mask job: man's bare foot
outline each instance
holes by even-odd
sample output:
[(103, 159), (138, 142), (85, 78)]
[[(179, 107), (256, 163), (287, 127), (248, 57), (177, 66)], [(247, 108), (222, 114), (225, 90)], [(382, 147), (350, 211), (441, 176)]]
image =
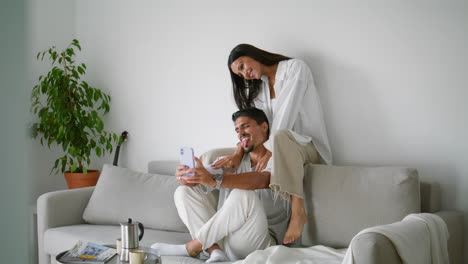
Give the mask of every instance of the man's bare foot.
[(205, 250), (210, 254), (213, 252), (211, 251), (218, 250), (222, 250), (218, 244), (216, 243), (217, 244), (212, 244), (214, 245), (209, 248)]
[(290, 220), (283, 242), (283, 244), (289, 244), (297, 240), (302, 234), (303, 228), (305, 224), (307, 221), (307, 216), (304, 211), (303, 213), (296, 214), (292, 214)]
[(185, 245), (187, 252), (188, 253), (190, 257), (197, 257), (202, 251), (202, 246), (201, 242), (195, 239), (194, 239), (185, 244)]

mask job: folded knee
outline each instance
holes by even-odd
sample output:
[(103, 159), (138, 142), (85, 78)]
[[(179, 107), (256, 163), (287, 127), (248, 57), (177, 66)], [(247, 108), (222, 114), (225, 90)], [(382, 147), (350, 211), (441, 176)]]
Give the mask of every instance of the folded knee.
[(255, 197), (256, 197), (255, 191), (251, 190), (233, 189), (231, 192), (228, 199), (237, 200), (241, 200), (243, 199), (250, 200)]
[(282, 144), (288, 144), (292, 141), (290, 140), (295, 140), (291, 133), (287, 130), (277, 130), (279, 131), (275, 131), (270, 137), (275, 145)]
[(195, 191), (190, 187), (182, 185), (178, 187), (177, 188), (174, 193), (174, 199), (177, 200), (185, 200), (188, 194), (189, 195)]
[(279, 138), (288, 137), (290, 136), (290, 132), (287, 130), (276, 130), (278, 131), (274, 131), (271, 135), (271, 137), (275, 138)]

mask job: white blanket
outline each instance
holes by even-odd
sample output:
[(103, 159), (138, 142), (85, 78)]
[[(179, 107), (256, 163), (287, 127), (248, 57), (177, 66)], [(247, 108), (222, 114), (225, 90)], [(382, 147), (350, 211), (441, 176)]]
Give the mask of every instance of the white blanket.
[(323, 246), (315, 246), (308, 248), (290, 248), (283, 246), (276, 246), (270, 247), (264, 250), (258, 250), (252, 253), (244, 260), (235, 262), (235, 264), (258, 264), (262, 263), (271, 264), (319, 264), (354, 264), (353, 254), (357, 254), (352, 249), (352, 245), (356, 237), (361, 234), (370, 232), (379, 233), (387, 237), (394, 245), (403, 263), (418, 264), (444, 264), (449, 263), (447, 245), (447, 241), (449, 236), (446, 224), (439, 216), (432, 214), (421, 213), (423, 214), (412, 214), (405, 217), (402, 221), (387, 225), (378, 226), (366, 229), (358, 233), (352, 240), (350, 244), (349, 250), (343, 249), (337, 250)]
[(270, 247), (264, 250), (257, 250), (249, 255), (243, 260), (235, 262), (234, 264), (285, 264), (289, 263), (300, 264), (341, 264), (345, 253), (346, 249), (336, 250), (335, 249), (323, 246), (315, 246), (307, 248), (291, 248), (280, 245)]
[(343, 264), (354, 264), (352, 245), (356, 237), (361, 234), (370, 232), (379, 233), (387, 237), (394, 245), (403, 263), (418, 264), (425, 264), (429, 263), (436, 264), (444, 264), (449, 263), (447, 244), (449, 236), (448, 230), (444, 221), (438, 216), (434, 214), (423, 213), (419, 214), (411, 214), (405, 217), (402, 221), (387, 225), (378, 226), (366, 229), (358, 233), (352, 240), (350, 244), (349, 249), (344, 257)]

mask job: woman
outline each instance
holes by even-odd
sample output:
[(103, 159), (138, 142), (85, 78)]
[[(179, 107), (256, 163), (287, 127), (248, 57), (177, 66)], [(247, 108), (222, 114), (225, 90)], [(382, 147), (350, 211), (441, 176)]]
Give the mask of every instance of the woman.
[[(288, 244), (298, 239), (307, 220), (304, 205), (303, 183), (304, 163), (319, 163), (319, 155), (326, 164), (332, 164), (332, 157), (322, 113), (319, 97), (313, 82), (313, 77), (308, 67), (303, 61), (268, 52), (247, 44), (240, 44), (231, 51), (228, 61), (228, 66), (232, 79), (234, 99), (239, 109), (254, 107), (261, 109), (265, 112), (271, 125), (271, 133), (270, 138), (264, 145), (270, 151), (268, 156), (257, 165), (256, 170), (260, 171), (264, 169), (272, 155), (273, 166), (270, 182), (270, 188), (283, 199), (291, 201), (291, 217), (283, 243)], [(239, 166), (243, 151), (241, 145), (246, 142), (240, 142), (235, 153), (213, 164), (214, 168), (226, 167), (235, 170)]]

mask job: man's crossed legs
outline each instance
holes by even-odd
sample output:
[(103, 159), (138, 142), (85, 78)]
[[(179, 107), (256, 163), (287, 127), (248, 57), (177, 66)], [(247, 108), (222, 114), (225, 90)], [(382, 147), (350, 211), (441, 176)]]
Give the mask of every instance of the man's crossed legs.
[(157, 243), (152, 246), (160, 251), (160, 255), (177, 255), (196, 256), (205, 250), (211, 253), (210, 259), (206, 262), (212, 262), (243, 259), (252, 252), (258, 249), (264, 249), (276, 243), (273, 237), (269, 234), (267, 218), (262, 203), (254, 191), (249, 190), (233, 189), (221, 208), (216, 212), (217, 202), (216, 197), (211, 193), (206, 193), (198, 186), (193, 187), (179, 186), (174, 195), (176, 206), (180, 217), (189, 230), (193, 240), (184, 245), (172, 245)]

